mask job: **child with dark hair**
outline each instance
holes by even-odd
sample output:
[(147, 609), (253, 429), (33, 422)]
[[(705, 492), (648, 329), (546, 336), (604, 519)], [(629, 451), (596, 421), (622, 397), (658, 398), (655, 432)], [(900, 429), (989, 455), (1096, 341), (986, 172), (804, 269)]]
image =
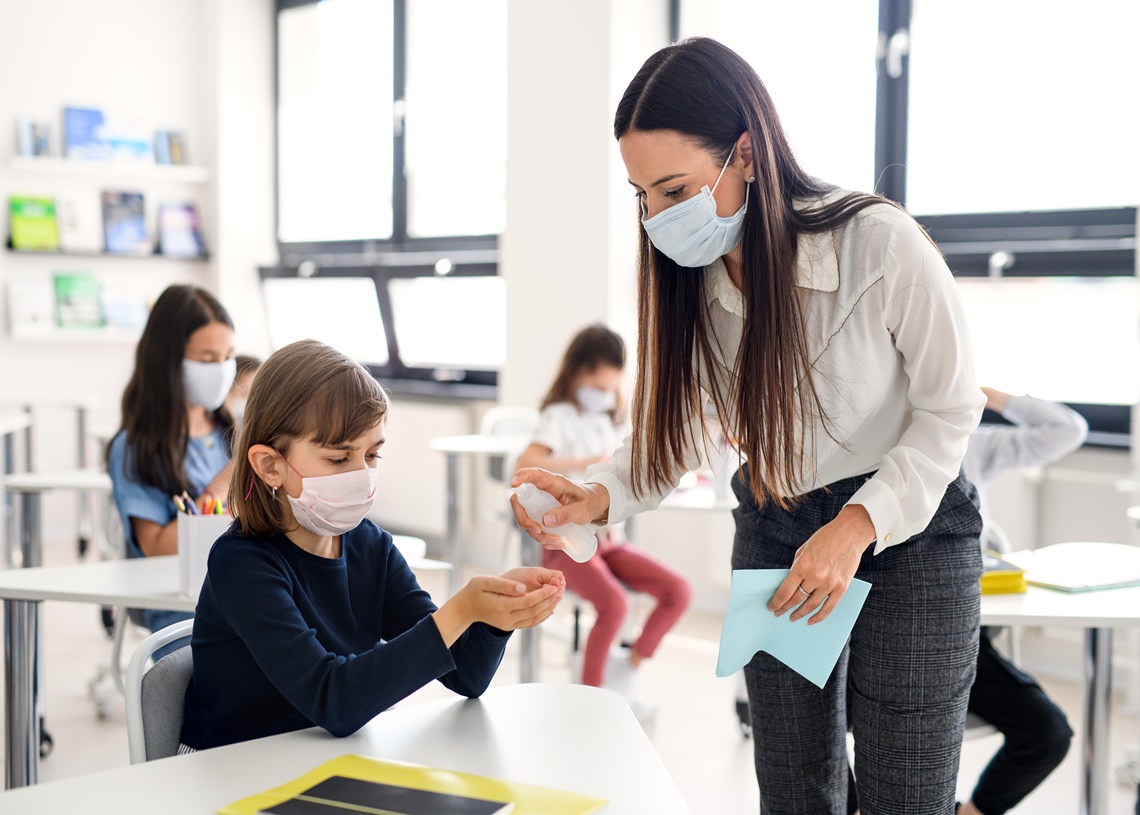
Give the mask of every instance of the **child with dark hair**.
[[(187, 285), (168, 286), (155, 303), (136, 349), (135, 369), (122, 398), (122, 426), (108, 447), (108, 470), (112, 480), (114, 498), (126, 535), (129, 557), (167, 555), (177, 552), (178, 538), (174, 497), (186, 493), (200, 507), (212, 498), (222, 498), (228, 489), (232, 418), (223, 404), (235, 377), (234, 326), (224, 306), (207, 290)], [(143, 623), (154, 632), (191, 615), (181, 612), (148, 610), (142, 612)], [(181, 645), (176, 643), (158, 652), (158, 658)]]

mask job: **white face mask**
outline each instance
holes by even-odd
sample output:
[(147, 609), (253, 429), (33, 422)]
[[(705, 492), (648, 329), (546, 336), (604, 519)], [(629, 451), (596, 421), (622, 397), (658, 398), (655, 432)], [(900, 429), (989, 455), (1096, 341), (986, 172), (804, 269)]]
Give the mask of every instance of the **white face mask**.
[(580, 386), (576, 392), (576, 399), (579, 405), (584, 411), (592, 413), (605, 413), (613, 409), (616, 405), (616, 392), (609, 391), (587, 386)]
[(286, 463), (302, 478), (302, 492), (296, 499), (286, 493), (296, 521), (300, 526), (319, 536), (334, 537), (355, 529), (363, 520), (373, 505), (377, 489), (378, 468), (372, 467), (324, 476), (312, 477), (302, 476), (286, 458)]
[(214, 411), (224, 403), (236, 376), (236, 360), (232, 358), (220, 363), (204, 362), (187, 359), (183, 359), (183, 380), (187, 403), (205, 408), (209, 411)]
[(662, 211), (651, 218), (643, 218), (642, 223), (651, 242), (660, 251), (680, 266), (695, 268), (708, 266), (737, 246), (741, 241), (748, 201), (747, 188), (744, 203), (736, 213), (726, 218), (718, 215), (713, 195), (731, 160), (735, 147), (732, 148), (711, 191), (706, 184), (695, 196)]

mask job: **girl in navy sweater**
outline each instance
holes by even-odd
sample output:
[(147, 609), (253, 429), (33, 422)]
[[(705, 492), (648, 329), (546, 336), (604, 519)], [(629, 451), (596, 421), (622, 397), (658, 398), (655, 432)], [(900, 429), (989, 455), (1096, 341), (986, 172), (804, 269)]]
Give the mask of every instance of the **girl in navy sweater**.
[(390, 706), (437, 678), (454, 692), (476, 698), (488, 687), (512, 630), (537, 625), (550, 616), (562, 596), (565, 581), (558, 571), (538, 568), (514, 569), (499, 577), (477, 576), (438, 609), (418, 583), (390, 536), (364, 517), (374, 501), (388, 401), (381, 387), (363, 367), (333, 349), (311, 340), (285, 346), (268, 359), (255, 378), (235, 451), (229, 504), (237, 519), (231, 530), (214, 544), (196, 612), (192, 639), (193, 675), (187, 692), (182, 736), (183, 751), (207, 748), (319, 725), (337, 736), (349, 735)]

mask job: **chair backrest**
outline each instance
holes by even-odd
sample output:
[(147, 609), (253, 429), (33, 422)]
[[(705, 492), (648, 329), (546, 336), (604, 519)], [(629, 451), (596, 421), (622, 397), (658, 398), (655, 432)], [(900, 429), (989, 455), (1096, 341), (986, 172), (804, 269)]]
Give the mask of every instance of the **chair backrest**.
[(126, 709), (130, 760), (133, 764), (177, 754), (184, 712), (184, 699), (192, 671), (192, 656), (190, 647), (184, 647), (164, 657), (148, 671), (146, 667), (153, 653), (168, 644), (191, 634), (194, 620), (185, 620), (166, 627), (152, 634), (135, 649), (127, 669), (126, 684)]
[[(529, 407), (507, 406), (498, 406), (488, 409), (481, 422), (481, 434), (487, 436), (508, 436), (532, 437), (537, 432), (539, 424), (539, 411)], [(514, 460), (523, 452), (520, 448), (513, 456), (501, 458), (490, 456), (488, 466), (488, 476), (495, 481), (504, 482), (514, 473)]]

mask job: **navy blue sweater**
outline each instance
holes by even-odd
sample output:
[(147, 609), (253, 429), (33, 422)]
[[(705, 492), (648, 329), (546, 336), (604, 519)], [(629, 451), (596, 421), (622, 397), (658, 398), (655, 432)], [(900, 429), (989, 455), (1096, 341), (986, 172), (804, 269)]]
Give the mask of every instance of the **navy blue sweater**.
[(193, 675), (187, 692), (181, 741), (189, 747), (203, 749), (319, 725), (336, 736), (350, 735), (390, 706), (437, 678), (454, 692), (473, 698), (483, 693), (500, 663), (509, 634), (476, 622), (448, 649), (430, 615), (437, 609), (393, 544), (391, 535), (367, 520), (342, 537), (342, 557), (329, 560), (304, 551), (281, 534), (266, 538), (226, 534), (213, 545), (196, 611), (192, 637)]

